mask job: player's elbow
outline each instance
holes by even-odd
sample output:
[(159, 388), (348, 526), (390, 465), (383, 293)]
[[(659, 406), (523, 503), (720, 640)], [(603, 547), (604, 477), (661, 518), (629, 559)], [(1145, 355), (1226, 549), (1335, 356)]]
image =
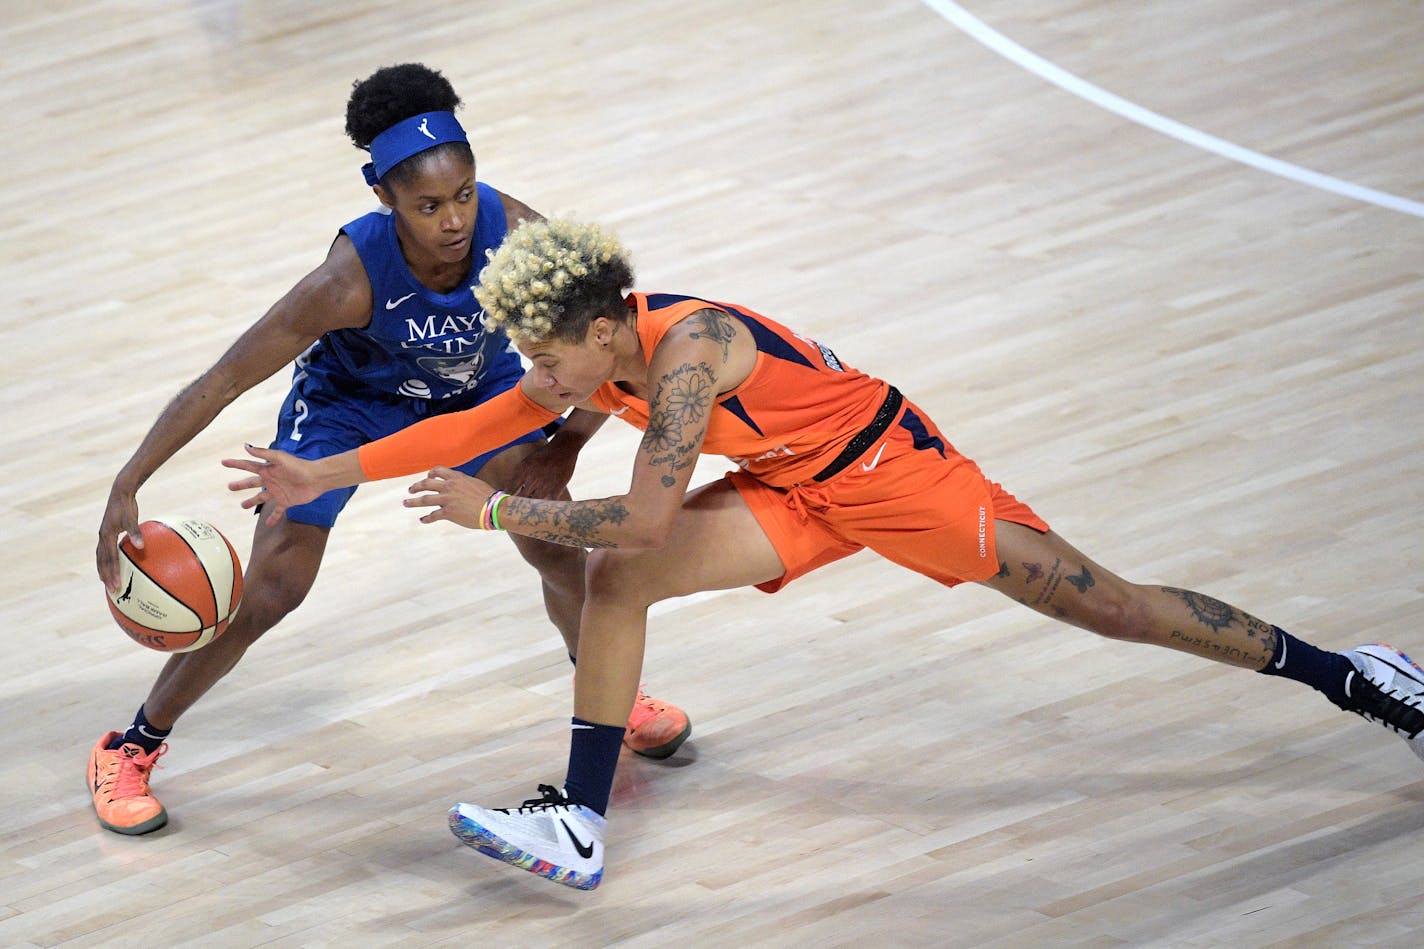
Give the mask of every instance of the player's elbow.
[(233, 402), (246, 390), (229, 366), (219, 363), (189, 384), (188, 390), (201, 401), (214, 403), (220, 407), (225, 407)]
[(655, 550), (666, 546), (672, 535), (676, 517), (646, 517), (634, 519), (630, 526), (629, 537), (618, 546), (629, 549)]

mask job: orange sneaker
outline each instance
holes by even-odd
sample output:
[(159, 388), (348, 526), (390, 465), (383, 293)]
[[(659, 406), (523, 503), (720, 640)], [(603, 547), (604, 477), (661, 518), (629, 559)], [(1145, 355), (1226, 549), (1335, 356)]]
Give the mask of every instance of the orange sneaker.
[(630, 715), (623, 742), (629, 749), (642, 756), (659, 759), (670, 757), (691, 734), (691, 726), (688, 717), (682, 710), (666, 702), (649, 697), (640, 686), (636, 701)]
[(109, 732), (99, 740), (91, 753), (88, 766), (88, 781), (99, 822), (107, 829), (124, 835), (140, 835), (156, 830), (167, 822), (166, 811), (149, 790), (149, 776), (158, 758), (167, 752), (166, 742), (152, 753), (146, 753), (136, 744), (126, 743), (116, 750), (108, 749), (109, 742), (120, 736), (120, 732)]

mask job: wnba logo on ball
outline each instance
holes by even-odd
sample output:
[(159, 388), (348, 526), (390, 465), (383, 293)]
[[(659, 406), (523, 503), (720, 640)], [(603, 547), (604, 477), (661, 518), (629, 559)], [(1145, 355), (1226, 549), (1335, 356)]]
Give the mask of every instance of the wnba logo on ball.
[(116, 621), (133, 640), (154, 650), (183, 653), (204, 646), (226, 630), (241, 601), (243, 582), (241, 565), (236, 551), (219, 530), (204, 520), (186, 517), (166, 517), (143, 522), (139, 527), (145, 545), (138, 549), (127, 536), (119, 545), (122, 590), (109, 593), (109, 607)]

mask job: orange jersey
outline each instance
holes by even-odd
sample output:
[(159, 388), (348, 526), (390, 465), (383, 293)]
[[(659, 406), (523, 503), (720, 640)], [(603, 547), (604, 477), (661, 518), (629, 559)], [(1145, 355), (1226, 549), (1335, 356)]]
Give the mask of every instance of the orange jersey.
[[(834, 459), (873, 418), (886, 400), (889, 385), (841, 362), (830, 349), (742, 306), (677, 295), (630, 293), (627, 302), (636, 309), (638, 335), (648, 361), (670, 327), (700, 310), (713, 309), (728, 313), (752, 333), (758, 351), (754, 369), (738, 387), (717, 397), (701, 450), (706, 454), (722, 454), (764, 483), (785, 488), (810, 479)], [(649, 403), (606, 382), (591, 398), (597, 407), (645, 431), (649, 421)]]

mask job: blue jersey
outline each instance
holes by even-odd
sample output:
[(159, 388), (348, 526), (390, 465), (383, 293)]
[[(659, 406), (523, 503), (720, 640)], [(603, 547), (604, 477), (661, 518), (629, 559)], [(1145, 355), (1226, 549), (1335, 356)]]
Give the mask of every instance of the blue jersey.
[[(416, 281), (399, 247), (393, 215), (380, 211), (366, 214), (341, 229), (353, 242), (370, 280), (373, 305), (370, 324), (362, 329), (341, 329), (325, 333), (297, 362), (291, 388), (279, 413), (277, 432), (270, 446), (306, 458), (321, 458), (355, 448), (406, 427), (431, 414), (468, 408), (516, 386), (523, 372), (519, 356), (502, 332), (485, 332), (482, 310), (472, 294), (488, 251), (498, 247), (508, 230), (500, 195), (487, 185), (477, 184), (478, 208), (471, 250), (471, 272), (455, 292), (438, 294)], [(355, 488), (331, 490), (314, 501), (287, 509), (287, 519), (330, 529)], [(473, 476), (507, 445), (473, 459), (457, 468)], [(535, 430), (509, 444), (543, 443), (544, 432)]]
[(341, 229), (353, 242), (370, 280), (373, 305), (370, 325), (360, 329), (339, 329), (324, 334), (299, 361), (298, 370), (353, 395), (365, 394), (415, 399), (417, 414), (442, 411), (450, 398), (473, 392), (485, 379), (520, 371), (519, 357), (505, 335), (497, 331), (485, 331), (483, 311), (472, 294), (488, 251), (497, 248), (507, 234), (507, 223), (501, 198), (493, 188), (479, 182), (476, 223), (471, 243), (471, 269), (462, 286), (449, 293), (436, 293), (415, 279), (400, 249), (393, 215), (383, 210), (366, 214)]

